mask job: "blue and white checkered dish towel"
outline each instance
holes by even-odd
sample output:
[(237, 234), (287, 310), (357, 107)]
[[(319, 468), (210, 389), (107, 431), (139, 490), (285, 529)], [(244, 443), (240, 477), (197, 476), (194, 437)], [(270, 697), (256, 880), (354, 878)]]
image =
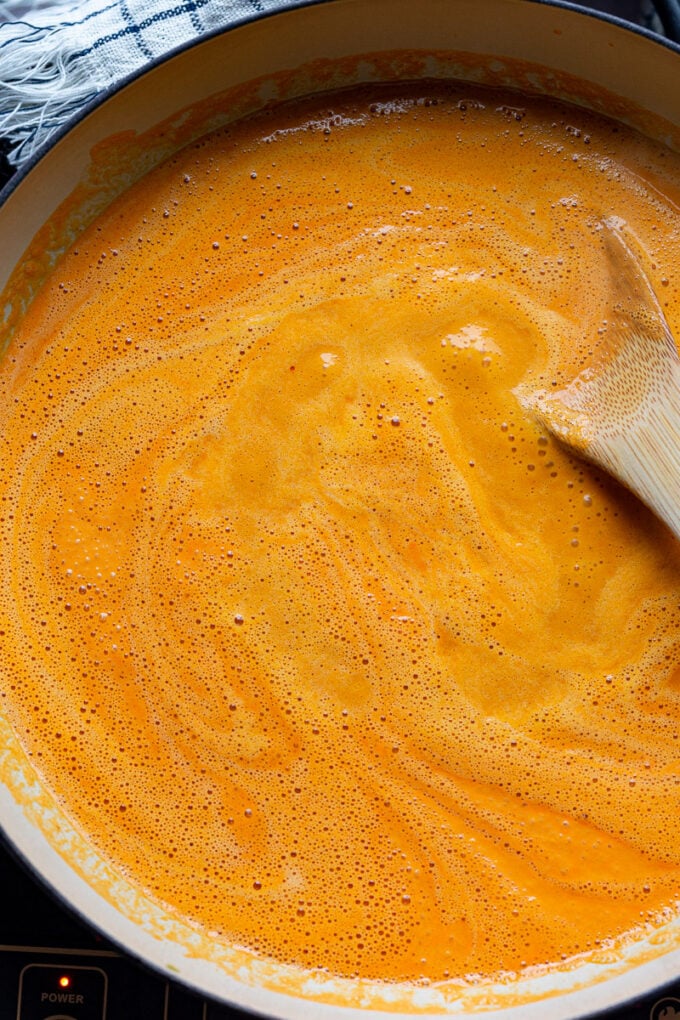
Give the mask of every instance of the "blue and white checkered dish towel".
[(117, 0), (0, 0), (0, 135), (9, 146), (8, 157), (16, 168), (22, 165), (85, 104), (102, 91), (150, 61), (188, 41), (254, 13), (264, 13), (287, 5), (285, 0)]

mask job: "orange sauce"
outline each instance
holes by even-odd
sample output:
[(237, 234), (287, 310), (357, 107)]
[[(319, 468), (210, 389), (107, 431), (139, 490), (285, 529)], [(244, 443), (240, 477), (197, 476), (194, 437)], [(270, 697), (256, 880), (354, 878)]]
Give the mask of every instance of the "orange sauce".
[(333, 95), (265, 113), (193, 144), (132, 187), (67, 251), (22, 320), (0, 364), (0, 656), (5, 709), (36, 767), (79, 829), (121, 872), (180, 917), (279, 961), (372, 979), (441, 981), (547, 966), (641, 935), (676, 911), (680, 874), (676, 818), (680, 815), (680, 552), (665, 528), (612, 481), (567, 455), (522, 409), (516, 387), (560, 384), (579, 368), (606, 327), (609, 293), (600, 233), (604, 218), (616, 216), (641, 249), (672, 328), (679, 334), (680, 159), (629, 130), (576, 109), (479, 88), (420, 84)]

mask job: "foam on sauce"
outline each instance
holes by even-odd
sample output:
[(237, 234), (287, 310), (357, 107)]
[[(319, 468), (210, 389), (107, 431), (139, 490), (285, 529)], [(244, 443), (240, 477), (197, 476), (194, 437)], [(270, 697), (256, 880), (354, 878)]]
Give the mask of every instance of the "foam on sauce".
[(680, 813), (680, 552), (665, 528), (616, 484), (566, 454), (526, 415), (513, 389), (561, 384), (580, 368), (606, 327), (609, 294), (600, 234), (603, 217), (618, 216), (640, 247), (671, 327), (680, 332), (677, 256), (680, 227), (680, 159), (617, 124), (569, 108), (478, 88), (420, 84), (334, 95), (261, 115), (192, 145), (129, 190), (68, 251), (26, 314), (0, 365), (0, 652), (3, 704), (32, 761), (78, 827), (114, 866), (180, 917), (276, 960), (360, 978), (411, 981), (485, 977), (564, 961), (652, 930), (676, 910), (680, 870), (676, 820)]

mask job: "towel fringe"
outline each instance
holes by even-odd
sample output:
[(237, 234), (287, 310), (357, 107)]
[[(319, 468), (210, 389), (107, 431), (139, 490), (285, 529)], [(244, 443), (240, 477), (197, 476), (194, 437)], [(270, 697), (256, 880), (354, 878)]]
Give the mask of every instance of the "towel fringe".
[(96, 96), (155, 58), (209, 30), (223, 26), (254, 9), (262, 11), (283, 6), (283, 0), (155, 0), (2, 0), (2, 23), (0, 27), (0, 137), (5, 139), (7, 159), (18, 169), (25, 164)]
[[(0, 111), (0, 135), (10, 140), (8, 158), (17, 168), (28, 160), (71, 118), (79, 114), (84, 106), (113, 80), (102, 75), (91, 59), (75, 59), (75, 54), (57, 38), (47, 37), (37, 43), (34, 37), (29, 46), (21, 46), (21, 39), (14, 45), (10, 56), (3, 55), (0, 83), (3, 107)], [(32, 62), (27, 68), (26, 58)]]

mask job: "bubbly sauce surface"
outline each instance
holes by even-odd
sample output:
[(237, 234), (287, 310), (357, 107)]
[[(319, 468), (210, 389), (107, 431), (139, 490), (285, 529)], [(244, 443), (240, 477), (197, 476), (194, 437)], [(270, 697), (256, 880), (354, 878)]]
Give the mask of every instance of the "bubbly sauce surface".
[(639, 247), (672, 329), (679, 335), (680, 159), (623, 127), (574, 109), (474, 88), (418, 85), (342, 93), (264, 114), (193, 144), (128, 191), (64, 254), (0, 361), (0, 652), (3, 704), (32, 760), (81, 831), (130, 879), (189, 922), (286, 963), (392, 982), (480, 977), (550, 965), (650, 931), (676, 910), (680, 877), (680, 629), (680, 553), (664, 527), (615, 483), (566, 454), (522, 409), (515, 387), (560, 385), (579, 369), (607, 327), (609, 288), (601, 240), (602, 221), (613, 216)]

